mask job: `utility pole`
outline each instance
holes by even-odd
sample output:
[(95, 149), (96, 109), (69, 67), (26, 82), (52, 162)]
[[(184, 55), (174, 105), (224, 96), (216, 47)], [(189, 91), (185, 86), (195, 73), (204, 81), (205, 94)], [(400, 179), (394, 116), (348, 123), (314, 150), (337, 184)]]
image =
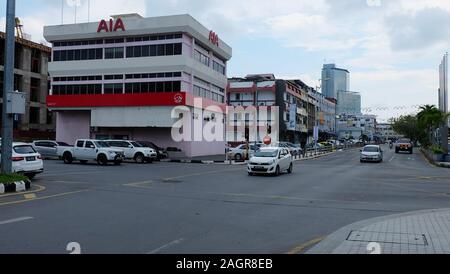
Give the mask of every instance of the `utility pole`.
[(12, 93), (14, 88), (14, 78), (15, 34), (14, 27), (15, 29), (15, 0), (7, 0), (6, 29), (5, 54), (4, 79), (3, 96), (2, 129), (1, 166), (1, 174), (8, 174), (12, 173), (12, 159), (11, 161), (12, 153), (13, 131), (13, 115), (8, 113), (8, 104), (12, 103), (8, 101), (8, 94)]

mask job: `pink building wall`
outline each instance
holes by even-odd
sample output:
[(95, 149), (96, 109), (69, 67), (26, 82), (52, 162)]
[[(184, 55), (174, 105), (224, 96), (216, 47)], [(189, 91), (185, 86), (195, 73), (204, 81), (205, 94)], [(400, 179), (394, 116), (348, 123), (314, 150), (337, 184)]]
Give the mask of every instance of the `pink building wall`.
[(67, 112), (63, 111), (57, 111), (56, 114), (56, 140), (61, 142), (65, 142), (69, 144), (73, 145), (77, 139), (90, 138), (90, 111), (71, 111)]

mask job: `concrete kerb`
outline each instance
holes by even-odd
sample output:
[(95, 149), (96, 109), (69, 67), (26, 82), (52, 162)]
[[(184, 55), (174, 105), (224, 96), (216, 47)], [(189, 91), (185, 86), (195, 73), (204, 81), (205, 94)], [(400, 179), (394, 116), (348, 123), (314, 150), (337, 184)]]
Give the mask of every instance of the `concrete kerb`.
[(450, 210), (450, 208), (445, 208), (443, 209), (436, 209), (415, 211), (404, 213), (395, 214), (386, 216), (377, 217), (353, 223), (346, 226), (336, 231), (329, 235), (322, 241), (307, 251), (306, 254), (331, 254), (342, 244), (347, 240), (348, 236), (352, 231), (359, 230), (363, 229), (363, 228), (373, 224), (403, 217), (415, 215), (420, 215), (424, 214), (433, 213), (445, 212)]
[(24, 180), (26, 181), (21, 181), (10, 183), (0, 183), (0, 194), (11, 193), (20, 192), (24, 192), (31, 189), (31, 181), (29, 180)]

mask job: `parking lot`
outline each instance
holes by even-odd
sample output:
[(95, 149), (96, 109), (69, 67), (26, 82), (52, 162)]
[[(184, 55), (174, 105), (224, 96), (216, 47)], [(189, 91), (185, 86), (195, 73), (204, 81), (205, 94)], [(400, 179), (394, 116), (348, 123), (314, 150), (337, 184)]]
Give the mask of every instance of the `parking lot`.
[(320, 238), (350, 223), (368, 218), (421, 209), (450, 207), (449, 188), (449, 171), (430, 166), (420, 153), (410, 154), (395, 154), (388, 150), (383, 164), (359, 164), (359, 150), (349, 150), (316, 159), (296, 162), (293, 174), (284, 174), (279, 177), (247, 176), (245, 165), (214, 165), (167, 163), (141, 164), (125, 163), (120, 166), (99, 166), (95, 164), (76, 164), (68, 165), (56, 160), (45, 161), (45, 172), (33, 180), (37, 191), (27, 198), (22, 195), (0, 198), (0, 233), (10, 237), (0, 237), (0, 253), (68, 253), (65, 246), (72, 241), (80, 243), (83, 253), (270, 253), (302, 252), (305, 247), (304, 243)]

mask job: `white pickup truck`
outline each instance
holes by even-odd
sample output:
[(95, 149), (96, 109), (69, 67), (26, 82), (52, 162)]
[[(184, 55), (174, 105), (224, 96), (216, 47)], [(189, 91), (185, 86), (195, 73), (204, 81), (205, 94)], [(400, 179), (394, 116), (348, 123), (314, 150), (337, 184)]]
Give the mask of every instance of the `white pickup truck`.
[(151, 163), (157, 159), (157, 153), (154, 149), (145, 147), (138, 143), (133, 141), (123, 140), (105, 140), (111, 147), (115, 149), (119, 149), (124, 151), (125, 159), (129, 160), (133, 160), (137, 163), (146, 163), (144, 162)]
[(116, 165), (120, 165), (124, 158), (124, 151), (119, 149), (111, 148), (107, 142), (100, 140), (82, 139), (76, 140), (75, 147), (58, 147), (58, 155), (66, 164), (70, 164), (74, 161), (79, 161), (84, 164), (90, 161), (95, 161), (101, 165), (107, 165), (110, 161)]

